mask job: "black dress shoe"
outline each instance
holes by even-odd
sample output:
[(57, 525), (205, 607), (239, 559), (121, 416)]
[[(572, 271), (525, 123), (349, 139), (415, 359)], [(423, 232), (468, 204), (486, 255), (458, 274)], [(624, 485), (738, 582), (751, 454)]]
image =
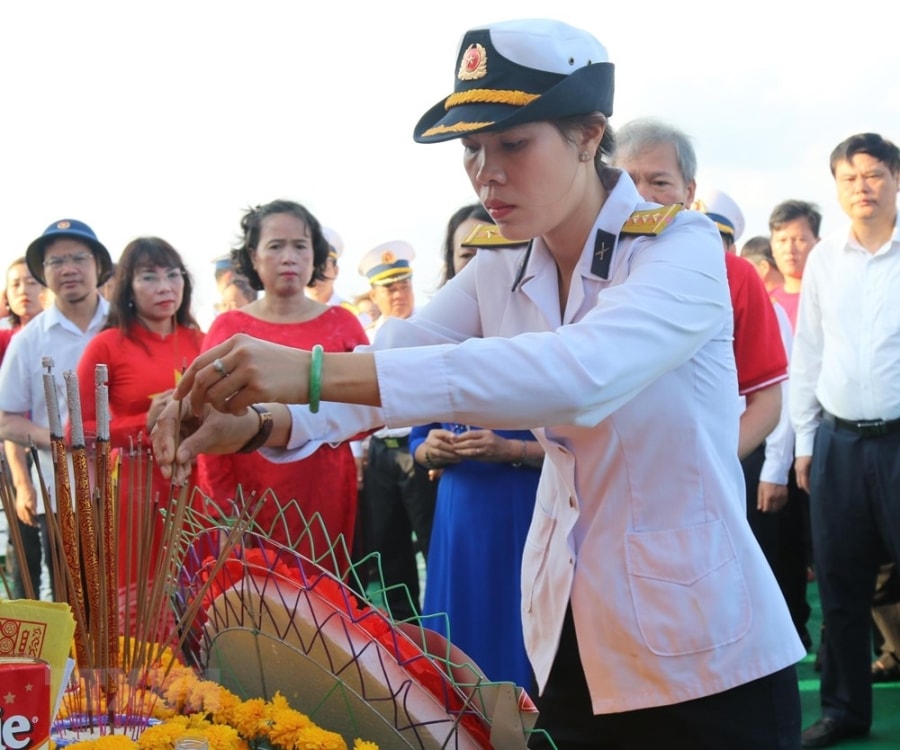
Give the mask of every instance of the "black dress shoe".
[(873, 683), (879, 683), (896, 682), (900, 681), (900, 663), (895, 662), (891, 667), (884, 666), (879, 660), (872, 663), (872, 679)]
[(830, 747), (845, 739), (865, 736), (869, 735), (869, 729), (844, 725), (830, 717), (823, 717), (802, 732), (801, 743), (803, 748), (821, 748)]

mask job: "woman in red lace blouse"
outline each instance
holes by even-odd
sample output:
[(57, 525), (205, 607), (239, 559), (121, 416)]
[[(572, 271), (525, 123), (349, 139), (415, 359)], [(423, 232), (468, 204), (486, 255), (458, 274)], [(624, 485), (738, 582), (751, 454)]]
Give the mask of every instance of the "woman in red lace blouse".
[[(258, 299), (238, 309), (227, 311), (216, 317), (202, 344), (205, 351), (239, 332), (287, 346), (308, 349), (319, 343), (326, 352), (345, 352), (369, 341), (355, 315), (342, 307), (324, 305), (307, 296), (305, 289), (321, 276), (328, 254), (328, 245), (317, 219), (301, 204), (280, 200), (249, 210), (241, 220), (242, 239), (233, 253), (233, 265), (247, 278), (253, 288), (265, 292)], [(347, 549), (351, 549), (357, 509), (357, 478), (355, 462), (347, 442), (323, 446), (303, 461), (276, 465), (256, 453), (198, 456), (200, 486), (221, 509), (229, 509), (239, 496), (244, 498), (269, 496), (256, 518), (256, 524), (277, 542), (294, 546), (305, 556), (319, 560), (321, 565), (342, 577), (349, 563), (342, 552), (331, 558), (326, 541), (343, 534)]]

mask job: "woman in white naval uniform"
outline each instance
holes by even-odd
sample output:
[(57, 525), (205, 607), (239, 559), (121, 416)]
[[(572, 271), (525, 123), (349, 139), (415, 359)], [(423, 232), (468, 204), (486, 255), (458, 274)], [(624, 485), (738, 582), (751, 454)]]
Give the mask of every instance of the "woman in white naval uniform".
[[(480, 27), (464, 34), (456, 61), (455, 93), (424, 114), (413, 134), (420, 143), (460, 138), (469, 180), (504, 235), (528, 246), (483, 251), (412, 318), (385, 323), (377, 345), (351, 353), (315, 355), (238, 336), (197, 358), (177, 389), (190, 430), (175, 452), (175, 404), (154, 431), (157, 456), (177, 480), (185, 476), (193, 456), (202, 451), (227, 451), (264, 442), (270, 460), (297, 460), (322, 445), (376, 427), (442, 421), (534, 430), (547, 455), (524, 557), (522, 615), (526, 644), (539, 686), (540, 724), (561, 748), (799, 748), (799, 700), (793, 664), (805, 654), (772, 574), (746, 522), (741, 471), (737, 456), (739, 407), (732, 349), (732, 316), (721, 245), (714, 224), (698, 213), (644, 204), (628, 176), (604, 164), (613, 140), (606, 118), (612, 111), (613, 69), (601, 44), (585, 32), (554, 21), (527, 20)], [(271, 422), (246, 407), (259, 401), (271, 414)], [(203, 416), (198, 429), (186, 410)]]

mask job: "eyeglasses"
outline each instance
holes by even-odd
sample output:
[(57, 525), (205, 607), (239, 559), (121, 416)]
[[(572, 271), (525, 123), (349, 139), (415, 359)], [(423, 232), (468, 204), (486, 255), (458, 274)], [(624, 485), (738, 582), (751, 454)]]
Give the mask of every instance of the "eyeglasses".
[(164, 284), (171, 286), (178, 286), (184, 282), (184, 275), (182, 269), (173, 268), (161, 274), (147, 272), (138, 274), (135, 278), (135, 282), (142, 286), (149, 287), (158, 287)]
[(80, 268), (87, 266), (89, 262), (93, 260), (94, 256), (90, 253), (80, 253), (76, 254), (56, 256), (44, 259), (42, 266), (48, 269), (58, 270), (68, 263)]

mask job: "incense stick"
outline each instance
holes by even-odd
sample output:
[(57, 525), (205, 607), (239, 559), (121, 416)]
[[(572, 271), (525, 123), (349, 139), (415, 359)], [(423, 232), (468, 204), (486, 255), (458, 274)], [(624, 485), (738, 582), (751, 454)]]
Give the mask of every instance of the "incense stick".
[[(4, 451), (0, 451), (0, 495), (2, 495), (2, 506), (7, 519), (7, 525), (13, 553), (15, 556), (20, 579), (22, 580), (25, 597), (29, 599), (37, 599), (30, 573), (23, 544), (16, 507), (16, 491), (11, 471)], [(5, 575), (1, 575), (7, 599), (15, 598)]]
[[(53, 542), (54, 574), (59, 583), (57, 594), (70, 604), (76, 624), (75, 651), (83, 695), (79, 706), (72, 705), (78, 698), (66, 695), (68, 709), (85, 712), (91, 725), (104, 709), (108, 717), (120, 713), (144, 716), (147, 710), (148, 674), (159, 658), (161, 647), (170, 646), (176, 654), (183, 648), (208, 591), (243, 535), (251, 528), (262, 505), (261, 499), (243, 503), (214, 557), (210, 575), (199, 587), (197, 595), (177, 612), (169, 603), (190, 546), (189, 524), (197, 525), (197, 514), (190, 506), (187, 483), (170, 483), (167, 499), (153, 496), (155, 463), (140, 434), (119, 458), (121, 471), (127, 475), (127, 482), (115, 481), (115, 458), (111, 439), (107, 369), (100, 364), (95, 372), (95, 396), (97, 407), (97, 449), (91, 457), (84, 434), (77, 376), (69, 371), (65, 375), (73, 443), (71, 453), (75, 468), (75, 512), (72, 507), (67, 454), (56, 398), (56, 387), (48, 357), (44, 382), (51, 422), (51, 440), (56, 471), (57, 513), (48, 513), (48, 531)], [(50, 500), (36, 451), (32, 446), (44, 501), (50, 508)], [(176, 451), (181, 437), (183, 403), (178, 402), (175, 437)], [(125, 615), (137, 614), (133, 624), (118, 619), (124, 602)], [(120, 568), (126, 571), (124, 591), (118, 586)], [(94, 458), (94, 482), (91, 488), (89, 459)], [(119, 651), (119, 633), (125, 633), (125, 648)], [(172, 660), (164, 669), (168, 675), (176, 663)]]
[[(80, 570), (80, 548), (75, 517), (72, 505), (67, 453), (60, 416), (55, 379), (52, 372), (53, 360), (49, 357), (42, 357), (42, 364), (47, 370), (43, 375), (43, 384), (47, 406), (52, 457), (55, 476), (56, 508), (65, 561), (71, 574), (71, 588), (67, 598), (73, 609), (84, 613), (84, 594)], [(75, 641), (77, 662), (87, 665), (89, 661), (87, 646), (87, 631), (76, 621), (76, 630)], [(54, 511), (49, 504), (45, 509), (48, 515)]]

